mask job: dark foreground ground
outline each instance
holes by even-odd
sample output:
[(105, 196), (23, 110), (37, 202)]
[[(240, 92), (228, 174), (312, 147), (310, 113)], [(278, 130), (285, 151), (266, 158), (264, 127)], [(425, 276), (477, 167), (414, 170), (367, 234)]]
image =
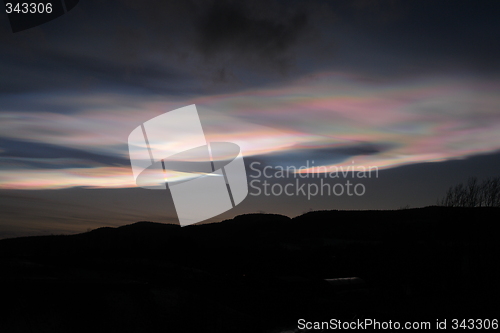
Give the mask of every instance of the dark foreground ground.
[[(399, 321), (430, 320), (449, 318), (498, 318), (500, 311), (499, 245), (497, 227), (500, 222), (500, 209), (429, 207), (394, 211), (331, 211), (311, 212), (292, 219), (280, 215), (258, 214), (243, 215), (222, 223), (184, 227), (146, 222), (115, 228), (102, 228), (79, 235), (31, 237), (0, 240), (0, 332), (273, 332), (296, 331), (299, 318), (309, 321), (373, 319)], [(359, 277), (354, 280), (325, 280), (345, 277)]]

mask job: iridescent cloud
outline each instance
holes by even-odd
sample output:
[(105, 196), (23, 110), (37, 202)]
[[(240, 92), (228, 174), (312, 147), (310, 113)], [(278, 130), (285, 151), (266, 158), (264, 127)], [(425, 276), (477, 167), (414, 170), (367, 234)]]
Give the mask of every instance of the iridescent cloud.
[[(334, 147), (347, 148), (364, 144), (389, 147), (378, 152), (368, 154), (362, 153), (345, 156), (339, 163), (338, 156), (332, 156), (331, 161), (322, 156), (322, 166), (376, 166), (381, 169), (416, 163), (445, 161), (500, 150), (500, 82), (469, 76), (428, 77), (376, 82), (343, 73), (320, 73), (280, 87), (270, 87), (233, 94), (173, 100), (156, 96), (133, 96), (113, 94), (103, 94), (95, 96), (57, 95), (28, 96), (35, 107), (39, 103), (55, 102), (60, 113), (11, 110), (0, 110), (0, 131), (3, 137), (62, 146), (103, 155), (128, 158), (127, 141), (128, 134), (141, 123), (162, 113), (190, 104), (196, 103), (208, 141), (230, 141), (241, 145), (244, 156), (268, 156), (291, 153), (297, 160), (302, 157), (292, 153), (300, 150), (313, 152)], [(0, 154), (0, 188), (21, 189), (61, 188), (80, 186), (99, 188), (135, 186), (129, 165), (111, 165), (89, 162), (81, 168), (74, 164), (69, 168), (50, 169), (27, 167), (12, 167), (13, 160), (5, 155), (6, 147), (0, 147), (5, 152)], [(65, 106), (73, 111), (67, 113), (61, 112)], [(179, 180), (187, 176), (178, 174)], [(40, 163), (50, 163), (40, 158)], [(311, 169), (301, 172), (317, 172)], [(304, 165), (306, 160), (296, 162)]]

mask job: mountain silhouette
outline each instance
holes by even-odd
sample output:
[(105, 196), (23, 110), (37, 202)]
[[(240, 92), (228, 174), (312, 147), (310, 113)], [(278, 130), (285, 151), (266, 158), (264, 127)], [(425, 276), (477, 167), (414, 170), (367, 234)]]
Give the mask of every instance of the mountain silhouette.
[(347, 321), (356, 318), (407, 320), (447, 318), (492, 318), (498, 313), (499, 279), (497, 256), (500, 252), (496, 234), (500, 208), (425, 207), (390, 211), (313, 211), (294, 218), (275, 214), (247, 214), (217, 223), (186, 226), (146, 222), (140, 222), (116, 228), (105, 227), (74, 235), (28, 237), (0, 240), (0, 278), (4, 287), (0, 331), (83, 332), (163, 332), (167, 329), (172, 332), (276, 332), (297, 329), (298, 319), (305, 318), (309, 321), (337, 319)]

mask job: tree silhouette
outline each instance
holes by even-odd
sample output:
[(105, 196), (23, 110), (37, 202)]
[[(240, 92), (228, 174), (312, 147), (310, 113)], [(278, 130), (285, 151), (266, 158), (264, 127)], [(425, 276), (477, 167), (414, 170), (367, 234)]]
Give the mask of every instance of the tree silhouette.
[(476, 177), (470, 177), (466, 183), (461, 183), (448, 189), (444, 197), (439, 201), (439, 205), (450, 207), (500, 207), (500, 177), (489, 178), (479, 182)]

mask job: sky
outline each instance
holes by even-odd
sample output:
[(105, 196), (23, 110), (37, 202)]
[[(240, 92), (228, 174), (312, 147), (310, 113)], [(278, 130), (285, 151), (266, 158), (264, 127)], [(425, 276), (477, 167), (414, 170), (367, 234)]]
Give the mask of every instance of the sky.
[[(132, 174), (127, 141), (132, 130), (149, 119), (184, 106), (195, 104), (208, 142), (237, 142), (244, 157), (249, 185), (249, 195), (239, 206), (207, 221), (219, 221), (242, 213), (265, 212), (295, 216), (313, 209), (393, 209), (434, 205), (449, 187), (474, 176), (481, 178), (500, 176), (500, 41), (499, 3), (495, 1), (385, 1), (365, 0), (343, 1), (151, 1), (147, 3), (129, 0), (103, 1), (82, 0), (70, 12), (42, 25), (13, 34), (6, 13), (0, 15), (0, 238), (33, 235), (77, 233), (102, 226), (117, 226), (145, 220), (177, 224), (177, 216), (169, 191), (155, 191), (138, 188)], [(326, 182), (346, 190), (341, 194), (311, 194)], [(275, 194), (288, 183), (294, 190), (304, 185), (309, 194), (296, 191), (293, 195)], [(268, 171), (287, 167), (301, 169), (299, 173), (288, 172), (284, 178)], [(370, 176), (345, 172), (370, 168), (378, 170)], [(358, 194), (348, 195), (346, 181), (358, 186)], [(265, 194), (264, 181), (275, 187), (275, 193)], [(332, 177), (331, 170), (340, 171), (340, 177)]]

